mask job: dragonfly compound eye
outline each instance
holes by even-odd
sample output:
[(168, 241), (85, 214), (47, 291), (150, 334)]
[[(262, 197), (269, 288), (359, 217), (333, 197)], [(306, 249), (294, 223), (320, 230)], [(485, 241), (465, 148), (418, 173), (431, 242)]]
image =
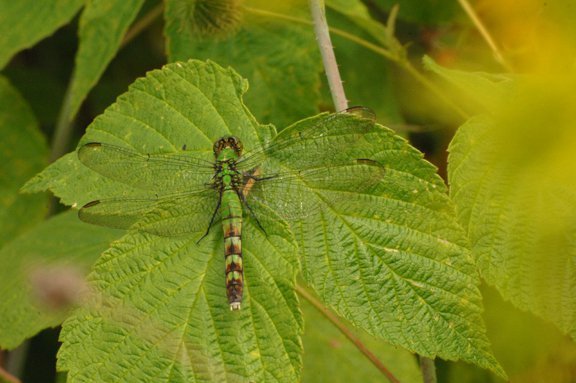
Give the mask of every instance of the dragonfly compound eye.
[(215, 142), (213, 146), (213, 151), (216, 156), (227, 146), (229, 146), (228, 143), (228, 137), (222, 137)]
[(240, 140), (236, 137), (230, 137), (233, 139), (233, 143), (232, 147), (238, 155), (241, 155), (243, 150), (243, 145)]

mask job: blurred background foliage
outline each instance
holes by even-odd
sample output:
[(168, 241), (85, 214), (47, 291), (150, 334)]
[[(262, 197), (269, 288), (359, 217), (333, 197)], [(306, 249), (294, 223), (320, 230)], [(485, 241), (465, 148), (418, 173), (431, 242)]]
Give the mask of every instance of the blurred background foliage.
[[(485, 317), (494, 352), (513, 382), (576, 382), (576, 348), (567, 333), (575, 337), (574, 316), (558, 321), (549, 315), (548, 301), (566, 298), (551, 287), (546, 302), (535, 302), (530, 298), (554, 284), (554, 279), (566, 281), (563, 288), (575, 292), (574, 195), (576, 177), (573, 150), (576, 139), (576, 110), (574, 102), (576, 43), (576, 3), (570, 0), (458, 0), (327, 0), (327, 17), (350, 104), (371, 107), (380, 121), (408, 138), (448, 178), (447, 149), (458, 127), (470, 117), (481, 114), (492, 117), (491, 136), (509, 156), (489, 158), (487, 164), (494, 167), (511, 159), (523, 163), (500, 177), (498, 187), (512, 179), (510, 174), (524, 171), (525, 177), (497, 190), (515, 195), (507, 210), (493, 213), (508, 217), (530, 205), (531, 213), (511, 221), (508, 231), (521, 225), (525, 241), (521, 238), (507, 250), (520, 258), (534, 248), (534, 254), (526, 257), (533, 272), (551, 271), (529, 289), (520, 292), (509, 288), (510, 280), (528, 285), (521, 275), (498, 275), (497, 269), (507, 261), (490, 252), (499, 244), (475, 242), (473, 232), (482, 232), (483, 222), (466, 221), (482, 275), (491, 286), (483, 286)], [(317, 112), (332, 108), (305, 1), (270, 2), (262, 0), (206, 1), (206, 13), (189, 11), (193, 0), (166, 1), (164, 18), (157, 0), (130, 3), (139, 10), (129, 31), (130, 38), (121, 44), (108, 65), (100, 63), (103, 73), (75, 101), (80, 109), (73, 120), (70, 139), (65, 142), (65, 152), (74, 149), (86, 126), (137, 78), (167, 62), (189, 58), (208, 59), (232, 66), (251, 83), (245, 102), (260, 121), (274, 123), (279, 129)], [(36, 40), (24, 42), (7, 58), (1, 75), (7, 83), (3, 99), (15, 101), (15, 105), (4, 103), (4, 109), (23, 108), (23, 122), (2, 121), (2, 182), (1, 187), (3, 244), (41, 220), (48, 197), (16, 197), (19, 186), (47, 163), (52, 141), (73, 72), (79, 42), (78, 29), (83, 25), (80, 1), (69, 1), (61, 20)], [(341, 352), (345, 363), (362, 359), (336, 330), (318, 328), (314, 311), (306, 306), (303, 311), (313, 324), (307, 327), (304, 382), (317, 381), (309, 369), (335, 369), (333, 352)], [(41, 333), (16, 354), (26, 382), (51, 382), (56, 338), (53, 330)], [(502, 380), (469, 364), (437, 362), (440, 382), (497, 382)], [(0, 4), (0, 48), (16, 44), (13, 35), (33, 35), (35, 24), (14, 26), (7, 3)], [(536, 232), (546, 229), (548, 241), (532, 242)], [(353, 377), (334, 373), (333, 382), (355, 381)], [(574, 313), (573, 300), (566, 300), (562, 313)], [(380, 376), (367, 372), (362, 381), (379, 381)], [(547, 199), (566, 194), (566, 198), (550, 206)], [(10, 123), (26, 127), (27, 132), (9, 130)], [(423, 56), (431, 58), (425, 68), (422, 63)], [(61, 12), (49, 7), (41, 12)], [(417, 381), (407, 373), (407, 381)], [(545, 202), (533, 199), (534, 193)]]

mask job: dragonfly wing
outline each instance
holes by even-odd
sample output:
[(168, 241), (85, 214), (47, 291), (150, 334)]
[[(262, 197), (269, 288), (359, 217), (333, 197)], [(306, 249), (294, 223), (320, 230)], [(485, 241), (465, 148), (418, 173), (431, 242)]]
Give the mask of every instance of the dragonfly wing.
[(157, 154), (142, 154), (133, 150), (103, 143), (88, 143), (78, 148), (78, 157), (84, 165), (106, 177), (133, 187), (149, 191), (164, 193), (168, 190), (172, 192), (185, 191), (198, 191), (204, 189), (214, 172), (213, 164), (209, 161), (187, 155), (175, 153)]
[(202, 192), (165, 196), (160, 198), (138, 199), (107, 199), (90, 202), (79, 211), (79, 218), (83, 221), (97, 225), (123, 229), (132, 229), (162, 236), (180, 236), (195, 235), (199, 238), (207, 229), (218, 202), (219, 197), (217, 192), (213, 190), (207, 190)]
[(262, 204), (276, 212), (279, 216), (288, 221), (298, 220), (317, 213), (322, 209), (329, 209), (336, 204), (348, 201), (352, 198), (357, 198), (359, 194), (377, 193), (378, 186), (387, 173), (385, 167), (375, 161), (367, 160), (357, 160), (338, 166), (302, 170), (297, 172), (267, 177), (259, 181), (246, 182), (244, 193), (248, 204)]
[(273, 162), (286, 168), (298, 170), (344, 165), (349, 164), (351, 160), (366, 158), (372, 158), (374, 154), (378, 152), (378, 144), (386, 145), (382, 141), (382, 128), (374, 123), (373, 115), (363, 108), (354, 108), (345, 112), (331, 114), (304, 120), (284, 130), (274, 138), (268, 147), (248, 154), (238, 162), (239, 169), (247, 171), (261, 166), (267, 162)]
[(132, 226), (157, 203), (157, 199), (125, 199), (121, 198), (117, 199), (112, 198), (108, 199), (96, 200), (88, 203), (81, 208), (78, 213), (79, 218), (83, 221), (92, 224), (120, 229), (128, 229)]

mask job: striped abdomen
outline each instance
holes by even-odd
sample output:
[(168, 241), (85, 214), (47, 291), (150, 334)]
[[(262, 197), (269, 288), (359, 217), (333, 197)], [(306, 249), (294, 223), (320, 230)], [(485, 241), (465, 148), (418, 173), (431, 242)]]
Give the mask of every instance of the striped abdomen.
[(226, 285), (227, 295), (231, 310), (240, 310), (243, 294), (243, 268), (241, 238), (242, 226), (242, 207), (240, 199), (235, 190), (230, 187), (225, 187), (222, 196), (221, 214), (223, 227), (224, 246), (226, 271)]

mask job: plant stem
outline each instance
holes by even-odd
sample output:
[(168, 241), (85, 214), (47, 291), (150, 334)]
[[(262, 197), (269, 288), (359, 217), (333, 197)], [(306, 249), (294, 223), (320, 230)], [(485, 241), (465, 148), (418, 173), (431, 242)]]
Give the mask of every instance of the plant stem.
[(0, 368), (0, 381), (8, 383), (20, 383), (21, 381), (12, 375)]
[(470, 19), (490, 48), (493, 52), (494, 56), (498, 63), (504, 67), (507, 71), (512, 72), (513, 70), (510, 64), (505, 59), (491, 35), (483, 23), (478, 16), (476, 12), (467, 0), (458, 0), (460, 5)]
[(67, 373), (65, 372), (57, 371), (56, 376), (56, 383), (66, 383), (67, 381)]
[(324, 4), (324, 0), (310, 0), (310, 8), (316, 37), (321, 55), (334, 105), (336, 111), (342, 111), (348, 109), (348, 102), (346, 98), (336, 59), (330, 37), (329, 30), (326, 19)]
[(384, 365), (367, 347), (360, 339), (337, 318), (337, 316), (330, 311), (304, 288), (300, 285), (296, 285), (296, 289), (297, 293), (309, 302), (344, 335), (352, 342), (361, 353), (365, 355), (370, 362), (380, 371), (385, 375), (390, 382), (399, 383), (399, 381)]
[[(28, 350), (30, 345), (30, 340), (26, 340), (16, 348), (10, 351), (7, 362), (5, 367), (5, 371), (16, 379), (15, 382), (19, 382), (16, 377), (20, 376), (23, 372), (25, 362), (28, 354)], [(4, 378), (8, 379), (8, 375)]]
[(72, 79), (68, 84), (68, 85), (58, 117), (51, 147), (52, 147), (49, 160), (52, 162), (56, 160), (64, 154), (67, 150), (68, 145), (72, 130), (74, 116), (70, 115), (72, 81)]
[(436, 371), (435, 367), (434, 360), (429, 358), (418, 355), (419, 359), (421, 372), (423, 377), (423, 383), (437, 383)]
[(132, 25), (125, 35), (120, 47), (123, 47), (135, 38), (139, 34), (154, 22), (157, 18), (161, 16), (163, 11), (163, 2), (152, 8), (152, 9), (136, 22)]

